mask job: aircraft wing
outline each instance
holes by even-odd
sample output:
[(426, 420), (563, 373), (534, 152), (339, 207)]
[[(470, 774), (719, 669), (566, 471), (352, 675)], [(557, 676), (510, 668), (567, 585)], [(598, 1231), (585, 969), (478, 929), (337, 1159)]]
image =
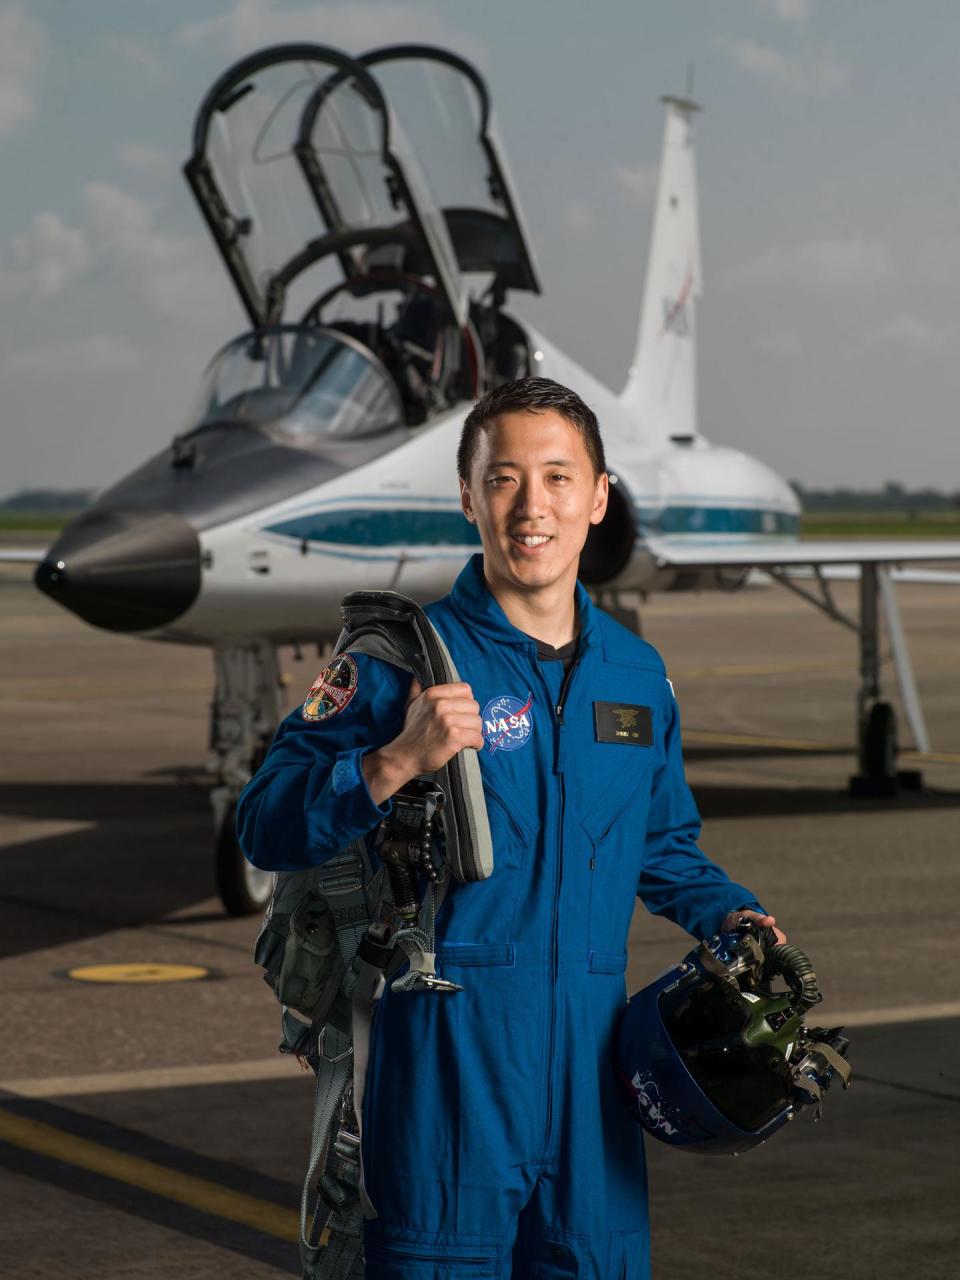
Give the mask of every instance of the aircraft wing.
[[(919, 568), (892, 568), (889, 574), (895, 583), (905, 582), (915, 584), (940, 585), (960, 585), (960, 571)], [(786, 570), (786, 576), (792, 579), (811, 579), (818, 573), (823, 578), (833, 581), (858, 581), (860, 574), (860, 565), (838, 565), (834, 564), (814, 569), (809, 566), (789, 566)]]
[(789, 542), (774, 539), (693, 541), (688, 537), (674, 539), (667, 536), (649, 535), (645, 538), (646, 548), (661, 567), (692, 568), (772, 568), (846, 566), (868, 563), (887, 565), (922, 564), (947, 561), (960, 562), (960, 540), (888, 540), (824, 539)]
[(0, 548), (0, 563), (40, 563), (46, 558), (47, 550), (38, 548)]

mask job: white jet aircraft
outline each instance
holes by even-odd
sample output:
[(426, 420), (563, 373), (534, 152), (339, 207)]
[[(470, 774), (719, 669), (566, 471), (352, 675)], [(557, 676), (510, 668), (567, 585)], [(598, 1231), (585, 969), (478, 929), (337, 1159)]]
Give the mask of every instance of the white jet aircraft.
[[(694, 305), (702, 290), (692, 119), (698, 106), (685, 98), (667, 96), (665, 137), (636, 354), (623, 392), (612, 392), (505, 307), (510, 290), (540, 292), (537, 268), (493, 124), (486, 86), (473, 67), (455, 54), (424, 46), (392, 46), (355, 58), (307, 43), (269, 48), (234, 65), (212, 86), (200, 108), (185, 174), (253, 326), (214, 356), (185, 430), (165, 449), (99, 496), (38, 558), (37, 587), (94, 625), (151, 639), (209, 645), (214, 651), (216, 679), (211, 738), (220, 766), (214, 797), (219, 887), (230, 912), (255, 911), (269, 894), (272, 878), (248, 866), (237, 848), (232, 815), (237, 794), (267, 747), (279, 717), (277, 646), (309, 642), (328, 646), (339, 630), (338, 601), (353, 588), (393, 588), (424, 601), (445, 593), (478, 540), (459, 507), (455, 457), (461, 423), (471, 403), (487, 388), (518, 376), (543, 375), (574, 388), (598, 414), (612, 469), (608, 516), (589, 534), (580, 575), (607, 607), (636, 616), (637, 594), (687, 586), (731, 588), (759, 568), (860, 634), (862, 682), (858, 707), (861, 788), (890, 791), (898, 784), (893, 708), (880, 696), (877, 601), (885, 607), (905, 702), (919, 747), (928, 745), (891, 586), (891, 566), (960, 558), (959, 542), (799, 542), (799, 504), (791, 487), (758, 459), (709, 442), (697, 429)], [(861, 617), (853, 622), (834, 607), (827, 578), (836, 565), (861, 575)], [(792, 575), (802, 569), (815, 580), (818, 592)]]

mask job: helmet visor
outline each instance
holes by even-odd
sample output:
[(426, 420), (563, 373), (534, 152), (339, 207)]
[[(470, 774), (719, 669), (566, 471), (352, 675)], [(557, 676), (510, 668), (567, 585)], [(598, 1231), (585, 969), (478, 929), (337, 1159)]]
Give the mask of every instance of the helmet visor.
[(791, 1072), (782, 1054), (770, 1045), (752, 1047), (744, 1041), (744, 1031), (750, 1019), (750, 1007), (732, 984), (700, 976), (698, 980), (660, 993), (659, 1008), (662, 1023), (688, 1072), (719, 1112), (741, 1129), (757, 1132), (772, 1121), (791, 1100), (793, 1088)]

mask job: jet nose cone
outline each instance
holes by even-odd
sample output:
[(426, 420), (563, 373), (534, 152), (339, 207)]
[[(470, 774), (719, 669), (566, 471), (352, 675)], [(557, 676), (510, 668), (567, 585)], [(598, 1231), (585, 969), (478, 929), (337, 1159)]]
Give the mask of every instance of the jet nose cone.
[(115, 509), (87, 512), (67, 527), (35, 572), (36, 587), (92, 625), (119, 632), (139, 632), (169, 625), (192, 605), (200, 586), (200, 551), (197, 533), (183, 517), (170, 513)]

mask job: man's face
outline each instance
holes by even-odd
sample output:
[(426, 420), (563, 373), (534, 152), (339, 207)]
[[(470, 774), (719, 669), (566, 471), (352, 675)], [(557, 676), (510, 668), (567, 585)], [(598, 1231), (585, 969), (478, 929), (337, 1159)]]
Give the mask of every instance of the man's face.
[(485, 575), (490, 585), (535, 592), (568, 578), (572, 592), (580, 556), (590, 525), (600, 523), (606, 511), (608, 487), (607, 475), (596, 476), (581, 433), (556, 411), (548, 410), (536, 412), (518, 411), (502, 415), (482, 431), (467, 483), (461, 480), (461, 501), (466, 517), (476, 523), (483, 543)]

